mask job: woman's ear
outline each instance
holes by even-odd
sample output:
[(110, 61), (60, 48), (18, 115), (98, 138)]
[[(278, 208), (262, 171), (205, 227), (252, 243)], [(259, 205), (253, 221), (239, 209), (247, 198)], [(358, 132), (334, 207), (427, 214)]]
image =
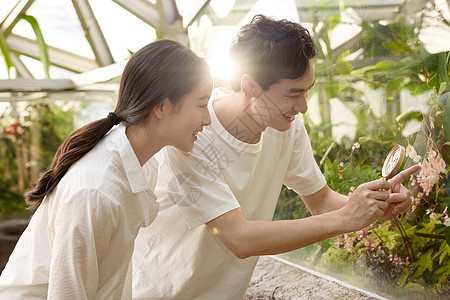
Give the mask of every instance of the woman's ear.
[(164, 100), (159, 103), (153, 108), (153, 112), (156, 118), (160, 120), (165, 118), (169, 113), (170, 108), (169, 107), (170, 102), (168, 98), (165, 98)]
[(245, 96), (250, 99), (256, 96), (259, 86), (258, 84), (251, 75), (247, 74), (244, 74), (241, 79), (241, 89)]

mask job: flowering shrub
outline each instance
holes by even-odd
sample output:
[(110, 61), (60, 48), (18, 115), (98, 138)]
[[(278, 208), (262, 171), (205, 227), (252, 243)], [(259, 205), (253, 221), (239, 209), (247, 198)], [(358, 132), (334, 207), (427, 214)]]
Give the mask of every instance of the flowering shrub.
[[(445, 27), (450, 24), (438, 10), (438, 6), (431, 2), (424, 11), (393, 22), (364, 22), (361, 41), (336, 57), (328, 44), (329, 36), (326, 25), (316, 26), (315, 39), (320, 40), (316, 62), (316, 84), (311, 93), (316, 93), (321, 107), (319, 124), (305, 115), (305, 126), (309, 134), (315, 157), (331, 188), (343, 194), (351, 194), (359, 184), (380, 178), (383, 162), (390, 149), (397, 144), (407, 147), (408, 159), (406, 166), (419, 163), (422, 170), (403, 183), (411, 192), (413, 207), (411, 211), (390, 221), (379, 221), (364, 229), (306, 247), (288, 258), (295, 261), (297, 253), (302, 258), (300, 263), (333, 274), (353, 274), (369, 290), (378, 285), (381, 294), (419, 299), (438, 297), (449, 299), (450, 252), (449, 248), (450, 232), (449, 222), (450, 192), (448, 177), (450, 158), (450, 111), (449, 90), (450, 52), (429, 53), (418, 39), (418, 34), (427, 20), (443, 21)], [(334, 139), (329, 99), (339, 99), (355, 117), (355, 139), (345, 136), (338, 141)], [(295, 218), (303, 214), (300, 198), (292, 201), (286, 197), (290, 194), (284, 189), (281, 195), (275, 218), (288, 216)], [(411, 110), (405, 111), (401, 99), (404, 92), (421, 97), (427, 93), (426, 105), (430, 108), (425, 115), (423, 111)], [(379, 104), (371, 95), (364, 93), (367, 87), (383, 93), (383, 101), (380, 110), (372, 109)], [(420, 131), (405, 137), (404, 130), (411, 121), (421, 122)], [(292, 209), (294, 213), (288, 214), (288, 209)]]
[[(438, 103), (429, 110), (434, 118), (424, 118), (421, 131), (416, 137), (415, 143), (423, 149), (420, 155), (412, 143), (408, 143), (406, 150), (409, 164), (418, 163), (421, 167), (419, 174), (412, 175), (409, 181), (405, 185), (409, 186), (413, 206), (411, 211), (390, 221), (379, 221), (359, 231), (345, 234), (336, 238), (333, 245), (320, 258), (321, 265), (336, 270), (352, 261), (352, 272), (364, 279), (371, 278), (381, 287), (392, 286), (392, 293), (397, 293), (401, 290), (411, 293), (433, 293), (440, 297), (448, 297), (450, 293), (450, 223), (448, 206), (450, 206), (450, 187), (448, 183), (448, 166), (445, 161), (442, 152), (445, 147), (440, 146), (445, 143), (444, 125), (447, 117), (450, 121), (450, 116), (444, 113), (447, 103), (445, 98), (445, 103)], [(345, 183), (338, 185), (338, 189), (350, 195), (358, 185), (373, 178), (367, 177), (368, 171), (361, 172), (364, 168), (354, 161), (355, 152), (363, 148), (359, 143), (354, 143), (351, 149), (350, 156), (345, 161), (338, 163), (337, 172), (330, 172), (331, 176), (335, 175)], [(337, 183), (330, 178), (332, 185)], [(345, 182), (353, 182), (350, 186)]]

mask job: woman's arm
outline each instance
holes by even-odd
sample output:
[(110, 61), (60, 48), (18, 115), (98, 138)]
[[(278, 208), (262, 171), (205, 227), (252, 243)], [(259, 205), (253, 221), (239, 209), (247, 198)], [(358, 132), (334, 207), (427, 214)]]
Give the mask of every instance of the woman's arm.
[(102, 257), (106, 255), (110, 242), (115, 230), (115, 221), (117, 217), (117, 212), (108, 200), (103, 197), (95, 190), (81, 190), (62, 203), (56, 208), (53, 228), (54, 234), (52, 255), (49, 280), (48, 299), (95, 299), (98, 290), (99, 276), (100, 276), (98, 267)]

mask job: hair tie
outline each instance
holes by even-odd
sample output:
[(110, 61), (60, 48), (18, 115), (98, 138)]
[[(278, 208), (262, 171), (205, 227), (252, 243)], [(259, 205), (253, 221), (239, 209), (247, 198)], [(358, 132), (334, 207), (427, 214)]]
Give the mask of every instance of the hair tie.
[(115, 112), (110, 112), (107, 117), (110, 122), (114, 125), (116, 125), (120, 123), (121, 122), (120, 118), (117, 117), (114, 113)]

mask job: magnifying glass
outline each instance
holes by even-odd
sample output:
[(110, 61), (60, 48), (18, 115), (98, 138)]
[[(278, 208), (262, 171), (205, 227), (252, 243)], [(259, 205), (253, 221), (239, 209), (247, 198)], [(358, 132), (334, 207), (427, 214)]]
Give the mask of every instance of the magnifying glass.
[(406, 151), (404, 147), (400, 145), (395, 145), (391, 150), (387, 156), (384, 162), (384, 164), (382, 168), (382, 174), (383, 178), (387, 180), (390, 179), (396, 175), (404, 166), (406, 162)]

